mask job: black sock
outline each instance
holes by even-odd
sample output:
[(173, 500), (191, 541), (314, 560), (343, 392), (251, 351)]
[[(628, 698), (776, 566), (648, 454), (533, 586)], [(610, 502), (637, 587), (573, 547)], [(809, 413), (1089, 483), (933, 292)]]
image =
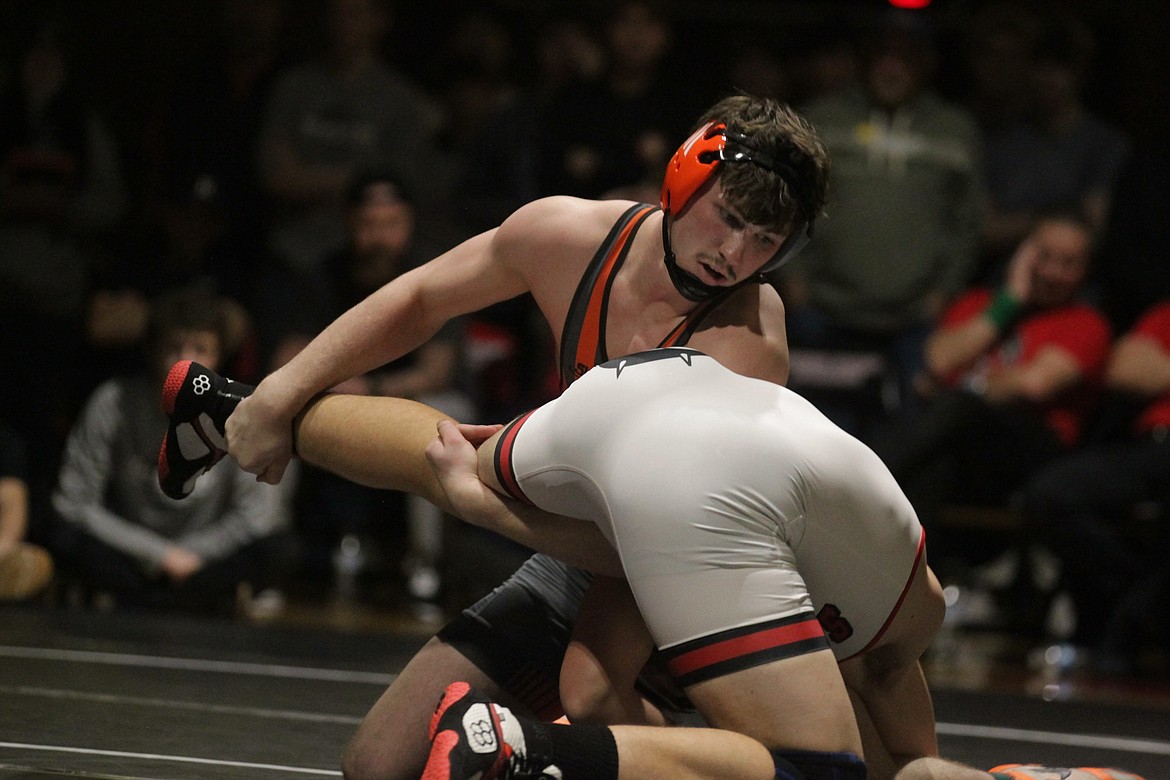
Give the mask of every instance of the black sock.
[(527, 755), (545, 757), (562, 772), (563, 780), (618, 780), (618, 753), (614, 736), (606, 726), (583, 724), (565, 725), (526, 720), (522, 722), (527, 745)]

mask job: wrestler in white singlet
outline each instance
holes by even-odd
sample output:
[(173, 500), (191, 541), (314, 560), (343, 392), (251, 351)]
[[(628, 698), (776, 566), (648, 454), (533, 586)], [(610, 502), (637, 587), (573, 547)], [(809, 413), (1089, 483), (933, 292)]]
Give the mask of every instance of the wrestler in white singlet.
[(913, 509), (880, 459), (865, 445), (836, 426), (807, 401), (784, 387), (735, 374), (704, 353), (671, 347), (617, 359), (590, 370), (557, 399), (512, 423), (496, 451), (497, 476), (513, 495), (551, 512), (596, 521), (621, 555), (627, 577), (653, 638), (684, 685), (777, 658), (824, 648), (824, 634), (840, 660), (871, 647), (891, 619), (922, 556), (923, 533)]

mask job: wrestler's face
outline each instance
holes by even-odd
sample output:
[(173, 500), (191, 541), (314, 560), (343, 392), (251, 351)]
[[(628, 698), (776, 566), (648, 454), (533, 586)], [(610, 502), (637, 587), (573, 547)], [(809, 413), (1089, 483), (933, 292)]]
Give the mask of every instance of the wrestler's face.
[(675, 218), (672, 233), (672, 244), (679, 266), (706, 284), (714, 286), (729, 286), (753, 275), (776, 254), (786, 236), (782, 234), (748, 222), (725, 198), (717, 177), (712, 177)]

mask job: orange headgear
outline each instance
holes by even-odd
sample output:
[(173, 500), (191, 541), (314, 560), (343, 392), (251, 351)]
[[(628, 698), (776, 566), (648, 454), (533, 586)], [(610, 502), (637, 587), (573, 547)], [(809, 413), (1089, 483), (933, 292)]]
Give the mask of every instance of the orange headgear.
[[(712, 122), (700, 128), (681, 145), (668, 163), (660, 194), (660, 202), (663, 210), (668, 214), (681, 212), (698, 191), (717, 171), (721, 162), (748, 162), (763, 168), (779, 176), (791, 185), (794, 177), (792, 170), (776, 162), (773, 156), (753, 146), (749, 137), (741, 133), (727, 130), (725, 125)], [(772, 271), (786, 262), (808, 243), (811, 234), (812, 224), (809, 215), (802, 214), (773, 258), (761, 268), (761, 273)]]

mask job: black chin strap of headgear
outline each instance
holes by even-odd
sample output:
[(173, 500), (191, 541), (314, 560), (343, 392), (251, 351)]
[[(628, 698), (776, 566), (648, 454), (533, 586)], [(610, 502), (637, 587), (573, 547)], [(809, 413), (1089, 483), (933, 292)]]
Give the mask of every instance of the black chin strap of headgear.
[(703, 302), (711, 299), (727, 288), (720, 287), (706, 284), (694, 275), (682, 269), (678, 264), (670, 242), (669, 229), (670, 216), (669, 212), (664, 212), (662, 222), (664, 253), (664, 262), (673, 285), (677, 291), (687, 299), (693, 302)]
[(719, 286), (706, 284), (696, 276), (686, 271), (679, 266), (671, 245), (669, 233), (669, 223), (672, 215), (667, 211), (663, 211), (662, 228), (664, 252), (664, 262), (673, 286), (685, 298), (693, 302), (704, 302), (725, 294), (745, 284), (754, 283), (762, 283), (766, 280), (762, 275), (756, 274), (730, 286)]

